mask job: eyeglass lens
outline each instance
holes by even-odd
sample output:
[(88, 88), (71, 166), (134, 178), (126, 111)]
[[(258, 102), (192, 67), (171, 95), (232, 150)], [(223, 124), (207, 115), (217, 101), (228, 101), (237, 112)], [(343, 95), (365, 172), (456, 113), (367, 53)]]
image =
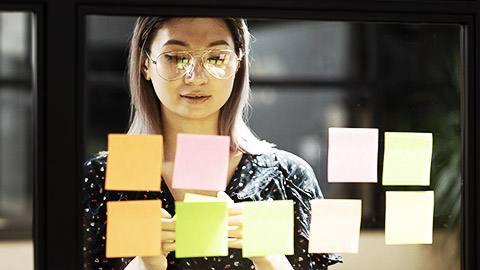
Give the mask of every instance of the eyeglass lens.
[[(166, 52), (159, 55), (157, 61), (157, 71), (160, 76), (168, 80), (173, 80), (178, 79), (191, 70), (194, 56), (187, 52), (178, 51), (178, 52), (173, 51), (171, 52)], [(225, 79), (233, 75), (237, 67), (237, 61), (232, 60), (237, 58), (233, 52), (229, 51), (213, 50), (215, 51), (209, 51), (202, 55), (202, 64), (209, 73), (213, 76), (220, 79)]]

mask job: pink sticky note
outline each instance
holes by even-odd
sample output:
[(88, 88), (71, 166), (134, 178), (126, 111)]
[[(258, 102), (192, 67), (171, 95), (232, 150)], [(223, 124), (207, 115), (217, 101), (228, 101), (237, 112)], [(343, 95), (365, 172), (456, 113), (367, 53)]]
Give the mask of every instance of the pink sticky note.
[(360, 182), (377, 183), (378, 150), (378, 137), (379, 131), (375, 128), (329, 128), (328, 153), (328, 182)]
[(352, 200), (329, 199), (321, 200), (311, 200), (312, 211), (310, 231), (309, 253), (358, 253), (362, 206), (361, 200)]
[(176, 189), (205, 190), (224, 191), (227, 183), (227, 173), (229, 161), (229, 148), (230, 138), (226, 136), (196, 135), (192, 134), (178, 134), (174, 169), (173, 174), (172, 187)]

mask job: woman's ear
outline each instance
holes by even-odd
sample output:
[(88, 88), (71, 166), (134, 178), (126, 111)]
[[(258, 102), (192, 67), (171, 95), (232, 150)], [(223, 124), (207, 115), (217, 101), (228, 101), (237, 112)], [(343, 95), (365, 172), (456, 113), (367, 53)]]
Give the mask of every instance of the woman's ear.
[(147, 58), (142, 66), (142, 70), (141, 71), (143, 75), (146, 80), (151, 80), (150, 71), (150, 70), (148, 66), (149, 63)]

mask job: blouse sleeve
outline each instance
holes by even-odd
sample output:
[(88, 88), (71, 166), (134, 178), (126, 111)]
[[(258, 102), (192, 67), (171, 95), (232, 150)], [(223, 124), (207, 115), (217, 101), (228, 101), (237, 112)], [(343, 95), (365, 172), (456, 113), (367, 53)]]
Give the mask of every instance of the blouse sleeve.
[(84, 265), (84, 269), (123, 269), (124, 265), (121, 259), (106, 259), (105, 254), (106, 217), (106, 204), (107, 196), (104, 189), (105, 167), (105, 159), (95, 158), (88, 161), (84, 164), (84, 173), (82, 198), (83, 210), (83, 243)]
[(338, 262), (344, 262), (339, 254), (312, 254), (308, 253), (308, 248), (309, 234), (311, 215), (311, 206), (310, 201), (314, 199), (323, 199), (323, 196), (312, 168), (307, 162), (293, 155), (290, 159), (296, 161), (288, 165), (288, 169), (286, 175), (286, 188), (287, 198), (294, 200), (294, 254), (287, 257), (294, 269), (327, 269), (328, 265), (332, 265)]

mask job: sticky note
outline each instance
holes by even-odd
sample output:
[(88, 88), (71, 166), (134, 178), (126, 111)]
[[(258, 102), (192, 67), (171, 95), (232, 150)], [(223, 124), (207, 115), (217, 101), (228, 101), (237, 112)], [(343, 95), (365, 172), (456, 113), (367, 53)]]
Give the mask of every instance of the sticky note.
[(374, 128), (329, 128), (328, 147), (328, 166), (327, 170), (328, 178), (328, 182), (362, 182), (377, 183), (378, 153), (378, 129)]
[(211, 202), (224, 201), (216, 197), (209, 196), (191, 193), (185, 193), (184, 198), (184, 202)]
[(434, 191), (417, 191), (413, 192), (395, 191), (386, 191), (386, 210), (385, 233), (385, 243), (388, 245), (411, 244), (432, 244), (433, 238), (433, 225), (434, 203)]
[(161, 135), (136, 135), (114, 134), (108, 134), (108, 152), (105, 185), (105, 189), (109, 190), (138, 191), (160, 191), (161, 187), (161, 173), (163, 154), (163, 140)]
[(229, 161), (229, 146), (230, 138), (226, 136), (196, 135), (192, 134), (178, 134), (174, 169), (173, 174), (172, 187), (176, 189), (207, 190), (223, 191), (226, 187), (227, 181), (227, 173)]
[(413, 185), (428, 186), (430, 183), (430, 176), (433, 138), (432, 133), (419, 133), (397, 132), (385, 132), (385, 146), (383, 172), (383, 185)]
[(333, 253), (337, 252), (346, 253), (358, 253), (361, 220), (362, 206), (361, 200), (353, 199), (346, 200), (340, 199), (319, 199), (311, 201), (312, 211), (310, 230), (309, 253)]
[(177, 258), (213, 256), (228, 256), (228, 232), (227, 228), (228, 222), (228, 216), (226, 202), (176, 202), (176, 249), (175, 253)]
[(292, 200), (285, 200), (281, 201), (242, 202), (243, 220), (243, 257), (254, 257), (278, 254), (284, 254), (289, 255), (293, 254), (294, 213)]
[(107, 202), (107, 217), (106, 240), (106, 258), (123, 257), (146, 256), (158, 256), (162, 254), (161, 249), (161, 210), (162, 206), (160, 200), (134, 200), (130, 201), (111, 201)]

